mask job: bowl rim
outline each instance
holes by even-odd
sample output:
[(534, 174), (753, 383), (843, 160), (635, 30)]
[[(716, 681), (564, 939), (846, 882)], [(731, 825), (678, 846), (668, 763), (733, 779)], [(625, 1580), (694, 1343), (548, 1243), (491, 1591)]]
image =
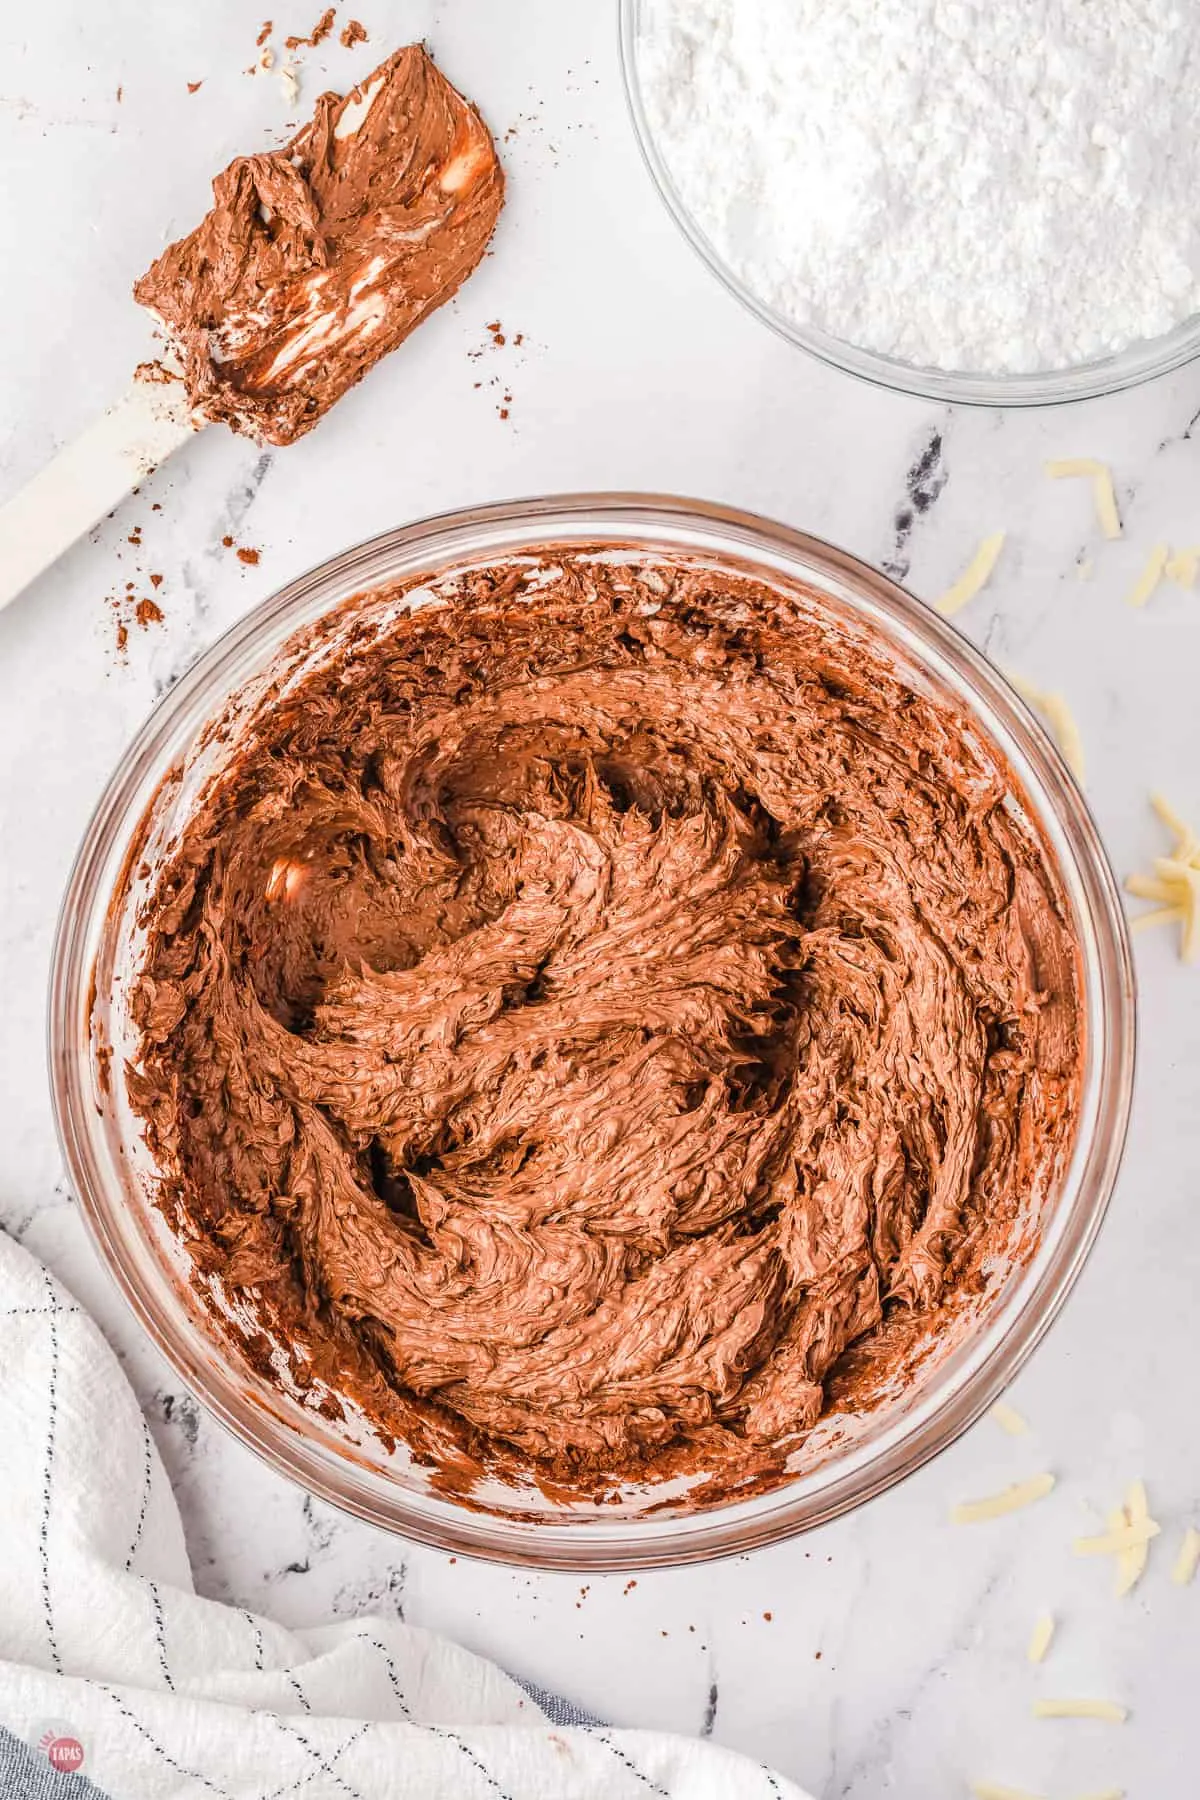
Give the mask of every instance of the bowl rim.
[[(270, 1466), (344, 1510), (433, 1547), (520, 1566), (595, 1571), (673, 1566), (738, 1554), (823, 1524), (902, 1481), (951, 1445), (1005, 1389), (1056, 1319), (1096, 1240), (1120, 1165), (1129, 1120), (1135, 1051), (1135, 986), (1127, 926), (1116, 883), (1086, 803), (1048, 734), (1003, 677), (950, 623), (863, 561), (813, 536), (739, 509), (659, 494), (561, 494), (447, 511), (368, 539), (299, 575), (225, 631), (157, 702), (120, 758), (91, 816), (66, 887), (54, 940), (47, 1025), (54, 1116), (67, 1171), (98, 1254), (158, 1350), (214, 1416)], [(161, 785), (163, 745), (169, 731), (196, 733), (237, 687), (226, 678), (249, 653), (261, 670), (295, 629), (388, 577), (380, 571), (405, 553), (418, 568), (468, 534), (504, 539), (498, 554), (566, 542), (669, 548), (672, 529), (717, 539), (709, 553), (745, 559), (877, 609), (909, 650), (965, 683), (984, 728), (1009, 763), (1044, 836), (1056, 826), (1053, 850), (1077, 913), (1082, 939), (1101, 955), (1095, 996), (1088, 986), (1088, 1054), (1096, 1117), (1086, 1137), (1084, 1112), (1056, 1203), (1050, 1255), (1041, 1247), (1010, 1283), (990, 1318), (945, 1360), (959, 1368), (951, 1392), (944, 1374), (888, 1428), (864, 1463), (855, 1450), (759, 1498), (677, 1517), (526, 1525), (438, 1498), (434, 1501), (356, 1474), (353, 1458), (301, 1434), (246, 1385), (210, 1338), (159, 1315), (129, 1254), (135, 1227), (98, 1149), (96, 1091), (86, 1092), (98, 946), (116, 894), (111, 872), (125, 868), (145, 811), (146, 797)], [(482, 545), (459, 560), (479, 561)]]
[(682, 199), (657, 142), (646, 111), (638, 59), (641, 14), (647, 0), (618, 0), (619, 57), (626, 100), (641, 158), (664, 205), (693, 252), (736, 300), (780, 337), (826, 364), (876, 388), (939, 402), (984, 408), (1049, 406), (1100, 398), (1123, 391), (1180, 369), (1200, 355), (1200, 311), (1158, 338), (1135, 340), (1123, 350), (1055, 370), (1008, 374), (945, 370), (916, 364), (861, 347), (816, 327), (795, 321), (761, 298), (735, 274)]

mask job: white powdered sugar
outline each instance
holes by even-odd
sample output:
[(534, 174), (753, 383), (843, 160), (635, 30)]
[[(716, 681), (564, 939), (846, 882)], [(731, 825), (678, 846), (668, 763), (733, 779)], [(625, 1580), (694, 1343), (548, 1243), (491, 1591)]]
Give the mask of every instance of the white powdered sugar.
[(638, 65), (648, 123), (680, 197), (714, 248), (746, 287), (781, 314), (868, 350), (943, 369), (1000, 374), (1060, 369), (1165, 333), (1200, 310), (1200, 0), (642, 0)]

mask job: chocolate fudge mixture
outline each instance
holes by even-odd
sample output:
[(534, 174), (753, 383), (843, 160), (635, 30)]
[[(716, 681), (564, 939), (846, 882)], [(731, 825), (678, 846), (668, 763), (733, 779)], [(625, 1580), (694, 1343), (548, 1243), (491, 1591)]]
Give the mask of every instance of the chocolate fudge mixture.
[(135, 297), (161, 321), (183, 365), (189, 400), (200, 414), (275, 445), (289, 443), (310, 429), (342, 395), (462, 285), (484, 254), (503, 203), (503, 177), (490, 135), (478, 114), (442, 76), (422, 47), (414, 45), (397, 52), (348, 96), (321, 95), (312, 121), (278, 152), (237, 158), (213, 183), (214, 207), (192, 234), (168, 247), (136, 285)]
[(692, 1470), (719, 1482), (771, 1475), (831, 1405), (855, 1405), (857, 1369), (882, 1387), (915, 1339), (947, 1326), (1060, 1174), (1074, 1133), (1083, 1038), (1077, 949), (1060, 880), (1018, 808), (1006, 766), (961, 716), (904, 682), (878, 641), (833, 622), (814, 599), (683, 562), (598, 559), (579, 551), (446, 578), (434, 603), (380, 627), (378, 596), (319, 669), (264, 701), (182, 833), (144, 912), (150, 936), (134, 1004), (142, 1039), (132, 1091), (165, 1176), (160, 1198), (199, 1262), (294, 1351), (294, 1378), (334, 1389), (427, 1457), (457, 1444), (470, 1466), (526, 1471), (561, 1493)]

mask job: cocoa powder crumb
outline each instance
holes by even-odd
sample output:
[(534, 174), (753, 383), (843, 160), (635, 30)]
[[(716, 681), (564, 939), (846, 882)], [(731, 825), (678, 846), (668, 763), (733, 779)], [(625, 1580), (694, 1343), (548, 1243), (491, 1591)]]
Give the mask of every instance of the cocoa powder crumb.
[(227, 548), (232, 548), (234, 543), (234, 538), (230, 535), (223, 536), (221, 541), (223, 546)]
[(117, 626), (116, 637), (116, 645), (119, 652), (124, 652), (127, 646), (128, 640), (128, 629), (126, 625), (123, 621), (119, 621)]
[(191, 95), (199, 91), (203, 84), (203, 79), (193, 82), (187, 82), (187, 92)]
[(260, 552), (257, 548), (239, 547), (236, 554), (240, 562), (247, 565), (257, 565), (260, 560)]
[(285, 38), (285, 45), (290, 51), (302, 47), (315, 48), (328, 37), (333, 27), (336, 8), (330, 7), (321, 16), (308, 36), (295, 35)]
[(119, 105), (123, 100), (123, 85), (118, 85), (116, 92), (116, 100)]
[(164, 578), (161, 573), (150, 573), (149, 580), (152, 586), (156, 589), (162, 585)]
[(138, 601), (135, 614), (138, 625), (144, 629), (153, 623), (159, 623), (163, 621), (164, 615), (162, 610), (155, 601), (147, 596)]
[(360, 22), (355, 19), (351, 19), (340, 34), (340, 42), (343, 47), (348, 49), (353, 47), (356, 43), (368, 41), (368, 34)]
[(141, 527), (136, 527), (128, 536), (127, 540), (131, 545), (140, 546), (142, 542), (141, 531)]
[(255, 41), (256, 48), (262, 48), (273, 29), (273, 21), (269, 19), (263, 22), (258, 35)]

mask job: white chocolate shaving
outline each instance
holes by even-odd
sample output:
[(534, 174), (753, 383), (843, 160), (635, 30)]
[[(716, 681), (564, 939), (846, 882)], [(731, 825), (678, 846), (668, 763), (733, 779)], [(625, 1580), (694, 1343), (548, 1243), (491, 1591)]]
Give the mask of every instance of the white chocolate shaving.
[(1044, 1612), (1036, 1620), (1027, 1651), (1027, 1660), (1033, 1664), (1039, 1664), (1043, 1662), (1050, 1647), (1055, 1632), (1055, 1621), (1052, 1614)]
[(1070, 458), (1046, 462), (1045, 473), (1052, 478), (1086, 478), (1092, 481), (1096, 512), (1103, 535), (1109, 540), (1121, 537), (1121, 524), (1111, 472), (1107, 464), (1092, 458)]
[[(1115, 1587), (1116, 1597), (1123, 1597), (1132, 1591), (1140, 1580), (1146, 1568), (1149, 1551), (1149, 1539), (1140, 1544), (1132, 1546), (1118, 1554)], [(1112, 1523), (1134, 1526), (1143, 1525), (1150, 1521), (1147, 1492), (1143, 1481), (1137, 1480), (1128, 1490), (1123, 1508), (1113, 1515)]]
[(1195, 586), (1200, 567), (1200, 546), (1188, 546), (1173, 552), (1166, 564), (1164, 574), (1167, 579), (1180, 586), (1190, 589)]
[(1054, 1489), (1056, 1477), (1048, 1472), (1044, 1472), (994, 1495), (975, 1501), (961, 1503), (954, 1508), (951, 1516), (954, 1523), (965, 1524), (989, 1520), (1021, 1509), (1047, 1496)]
[(1076, 1539), (1072, 1547), (1076, 1556), (1107, 1555), (1118, 1555), (1148, 1543), (1161, 1532), (1160, 1524), (1150, 1519), (1135, 1523), (1126, 1523), (1101, 1535)]
[(1182, 924), (1180, 959), (1189, 963), (1200, 961), (1200, 838), (1160, 796), (1153, 795), (1150, 802), (1160, 820), (1175, 839), (1170, 856), (1155, 859), (1152, 873), (1137, 872), (1126, 878), (1126, 890), (1136, 897), (1156, 902), (1155, 910), (1132, 921), (1134, 928), (1178, 921)]
[(1028, 1430), (1028, 1424), (1022, 1415), (1008, 1403), (1001, 1401), (994, 1404), (990, 1410), (990, 1415), (1005, 1434), (1014, 1437), (1025, 1435)]
[(953, 616), (981, 590), (990, 578), (1007, 535), (1002, 531), (984, 539), (962, 575), (934, 603), (934, 610), (944, 617)]
[(1128, 604), (1136, 610), (1144, 607), (1157, 589), (1166, 569), (1170, 552), (1168, 544), (1160, 543), (1154, 547), (1137, 581), (1127, 597)]
[(1200, 1564), (1200, 1532), (1193, 1527), (1188, 1527), (1185, 1533), (1175, 1562), (1171, 1571), (1171, 1581), (1178, 1586), (1185, 1586), (1191, 1583)]
[(1116, 1702), (1091, 1698), (1073, 1697), (1035, 1700), (1033, 1704), (1033, 1716), (1038, 1719), (1095, 1719), (1115, 1723), (1124, 1723), (1128, 1717), (1128, 1709)]
[(1042, 714), (1053, 735), (1064, 760), (1080, 786), (1085, 785), (1086, 767), (1081, 733), (1072, 711), (1061, 693), (1040, 691), (1010, 670), (1005, 672), (1011, 684), (1029, 705)]

